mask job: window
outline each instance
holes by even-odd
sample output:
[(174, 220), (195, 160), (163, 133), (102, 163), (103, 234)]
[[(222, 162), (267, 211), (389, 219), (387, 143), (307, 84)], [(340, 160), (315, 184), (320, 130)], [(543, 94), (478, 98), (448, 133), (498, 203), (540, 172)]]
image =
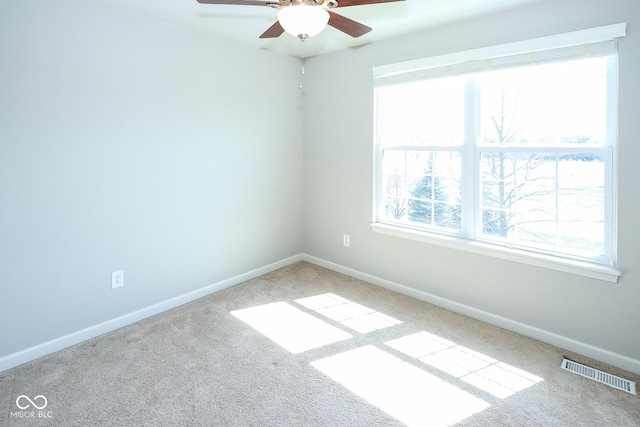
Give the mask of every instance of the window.
[[(617, 55), (614, 37), (554, 47), (553, 37), (530, 42), (549, 46), (523, 52), (521, 43), (498, 47), (500, 51), (512, 49), (515, 53), (490, 56), (491, 50), (467, 52), (441, 58), (431, 58), (428, 66), (417, 68), (415, 63), (397, 65), (374, 70), (376, 112), (374, 229), (399, 231), (406, 236), (418, 235), (434, 241), (465, 243), (509, 253), (583, 266), (616, 266), (616, 159)], [(614, 29), (618, 36), (624, 34), (624, 24), (602, 28)], [(589, 31), (569, 35), (578, 39)]]

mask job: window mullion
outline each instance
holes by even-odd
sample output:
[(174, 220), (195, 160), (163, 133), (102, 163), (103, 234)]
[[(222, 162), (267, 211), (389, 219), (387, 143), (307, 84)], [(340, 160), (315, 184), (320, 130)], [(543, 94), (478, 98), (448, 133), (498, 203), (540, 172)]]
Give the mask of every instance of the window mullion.
[(556, 244), (559, 244), (559, 237), (560, 229), (559, 225), (560, 219), (560, 169), (559, 158), (556, 153), (555, 160), (555, 240)]
[(612, 267), (616, 267), (617, 253), (617, 205), (618, 201), (617, 190), (617, 175), (615, 172), (617, 169), (617, 151), (618, 109), (617, 96), (619, 88), (618, 85), (618, 60), (616, 55), (608, 59), (607, 70), (607, 98), (606, 103), (607, 119), (607, 129), (605, 155), (605, 222), (606, 226), (605, 231), (605, 255), (608, 256), (609, 262)]
[(462, 156), (462, 201), (461, 205), (462, 213), (462, 232), (464, 236), (471, 239), (475, 237), (476, 224), (479, 219), (478, 213), (479, 209), (479, 174), (479, 157), (476, 151), (476, 139), (479, 134), (479, 126), (480, 120), (479, 113), (479, 89), (477, 83), (474, 79), (470, 78), (467, 82), (465, 89), (464, 116), (464, 144)]

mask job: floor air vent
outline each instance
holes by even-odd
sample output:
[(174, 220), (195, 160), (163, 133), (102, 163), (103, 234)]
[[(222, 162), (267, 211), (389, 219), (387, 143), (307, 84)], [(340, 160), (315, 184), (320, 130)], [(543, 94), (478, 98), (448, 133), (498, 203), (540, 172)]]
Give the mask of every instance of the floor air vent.
[(636, 395), (636, 391), (635, 382), (630, 381), (604, 372), (570, 360), (565, 358), (561, 364), (561, 368), (585, 377), (610, 386), (617, 389)]

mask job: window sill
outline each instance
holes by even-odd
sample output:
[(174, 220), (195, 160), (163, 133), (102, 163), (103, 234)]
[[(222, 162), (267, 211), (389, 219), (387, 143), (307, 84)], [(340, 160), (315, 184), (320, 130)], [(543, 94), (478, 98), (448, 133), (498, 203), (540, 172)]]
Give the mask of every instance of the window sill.
[(454, 249), (462, 250), (512, 261), (596, 279), (617, 284), (618, 278), (623, 274), (618, 270), (612, 267), (584, 262), (564, 259), (547, 255), (526, 252), (521, 250), (512, 249), (448, 236), (444, 236), (378, 223), (371, 223), (373, 232), (429, 243)]

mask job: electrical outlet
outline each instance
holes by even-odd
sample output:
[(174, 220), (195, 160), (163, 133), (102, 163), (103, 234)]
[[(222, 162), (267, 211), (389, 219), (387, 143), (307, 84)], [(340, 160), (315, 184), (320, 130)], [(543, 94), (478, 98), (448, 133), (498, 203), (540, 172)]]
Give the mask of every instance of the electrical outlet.
[(343, 237), (343, 246), (348, 247), (350, 247), (350, 236), (346, 234), (344, 234)]
[(111, 288), (113, 289), (124, 286), (124, 281), (123, 270), (119, 270), (121, 271), (112, 272), (111, 275)]

